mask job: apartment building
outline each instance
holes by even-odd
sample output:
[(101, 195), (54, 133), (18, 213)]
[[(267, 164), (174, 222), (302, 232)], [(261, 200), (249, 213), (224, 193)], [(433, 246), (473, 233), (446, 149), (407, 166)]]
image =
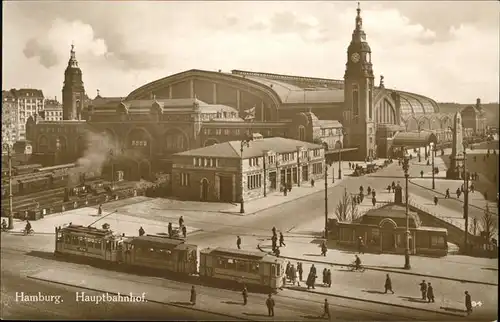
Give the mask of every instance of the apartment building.
[(2, 91), (2, 144), (6, 143), (12, 145), (19, 139), (18, 114), (18, 109), (16, 97), (9, 91)]

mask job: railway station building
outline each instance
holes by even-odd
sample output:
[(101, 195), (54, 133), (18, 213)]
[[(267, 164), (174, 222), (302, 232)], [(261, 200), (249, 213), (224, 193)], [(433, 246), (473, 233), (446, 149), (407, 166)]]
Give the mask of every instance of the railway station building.
[(329, 158), (343, 149), (355, 150), (342, 155), (344, 159), (357, 160), (391, 156), (393, 151), (392, 143), (399, 133), (429, 131), (445, 142), (451, 142), (451, 130), (453, 115), (441, 113), (436, 101), (423, 95), (385, 87), (383, 75), (376, 84), (370, 47), (363, 26), (361, 11), (358, 7), (354, 20), (352, 39), (346, 51), (346, 67), (343, 79), (328, 79), (238, 70), (227, 72), (192, 69), (156, 80), (140, 87), (123, 97), (104, 97), (99, 94), (92, 100), (86, 99), (81, 69), (77, 63), (75, 49), (71, 49), (63, 90), (63, 121), (55, 122), (32, 117), (27, 124), (28, 137), (33, 143), (33, 153), (48, 155), (59, 153), (61, 159), (74, 160), (83, 154), (88, 144), (88, 132), (104, 134), (119, 147), (109, 160), (130, 178), (145, 177), (156, 171), (171, 171), (173, 154), (219, 143), (244, 139), (256, 132), (265, 137), (281, 137), (323, 145)]
[(239, 141), (228, 141), (174, 154), (172, 158), (172, 190), (177, 197), (184, 199), (199, 201), (207, 201), (238, 202), (264, 197), (269, 193), (282, 190), (292, 186), (299, 186), (303, 183), (323, 177), (325, 162), (324, 149), (322, 145), (280, 137), (263, 138), (261, 134), (254, 134), (248, 145), (244, 144)]

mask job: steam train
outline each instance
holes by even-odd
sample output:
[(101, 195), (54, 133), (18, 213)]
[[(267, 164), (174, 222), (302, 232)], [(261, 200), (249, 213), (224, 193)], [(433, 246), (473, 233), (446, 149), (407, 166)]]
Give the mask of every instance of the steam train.
[[(74, 174), (71, 170), (77, 168), (75, 163), (46, 167), (35, 164), (12, 167), (12, 196), (21, 196), (42, 191), (65, 187), (70, 190), (69, 194), (76, 193), (85, 186), (91, 190), (102, 184), (103, 180), (96, 174), (92, 172)], [(2, 184), (1, 188), (2, 194), (2, 199), (8, 197), (9, 185), (9, 179), (8, 170), (2, 169)], [(8, 173), (4, 174), (5, 170)]]
[(132, 237), (116, 236), (111, 230), (70, 224), (68, 227), (55, 227), (55, 256), (75, 256), (80, 259), (96, 260), (108, 264), (114, 264), (142, 270), (152, 270), (170, 275), (175, 274), (186, 277), (190, 276), (195, 278), (218, 283), (244, 283), (250, 288), (256, 288), (274, 292), (282, 286), (285, 270), (285, 260), (262, 252), (223, 248), (207, 248), (200, 250), (200, 264), (198, 270), (198, 246), (194, 244), (188, 244), (182, 239), (151, 235)]

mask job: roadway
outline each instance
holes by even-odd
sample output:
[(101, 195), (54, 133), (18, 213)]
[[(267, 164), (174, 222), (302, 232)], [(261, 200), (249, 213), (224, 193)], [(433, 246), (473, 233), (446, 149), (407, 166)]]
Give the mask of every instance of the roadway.
[[(231, 289), (222, 289), (197, 285), (199, 303), (209, 308), (211, 312), (200, 312), (178, 304), (188, 299), (191, 284), (156, 277), (132, 275), (123, 272), (111, 271), (92, 266), (56, 260), (51, 253), (53, 245), (53, 235), (20, 236), (2, 233), (2, 245), (1, 249), (2, 267), (1, 273), (2, 319), (94, 319), (165, 320), (270, 320), (266, 315), (265, 301), (266, 295), (253, 293), (249, 294), (249, 305), (244, 308), (241, 304), (241, 290)], [(103, 303), (98, 305), (76, 301), (75, 292), (83, 290), (79, 287), (67, 286), (32, 279), (28, 276), (53, 269), (59, 276), (71, 271), (76, 271), (83, 275), (88, 284), (114, 280), (118, 286), (127, 284), (136, 285), (131, 289), (135, 292), (154, 292), (154, 288), (161, 287), (163, 293), (168, 294), (168, 301), (163, 303)], [(436, 313), (333, 297), (328, 297), (333, 318), (347, 320), (436, 320)], [(277, 320), (320, 320), (324, 295), (285, 289), (275, 296)], [(65, 301), (59, 304), (42, 302), (29, 303), (16, 301), (15, 296), (16, 292), (52, 294), (61, 296)], [(99, 293), (85, 290), (88, 295), (98, 294), (109, 290), (98, 289)], [(437, 318), (445, 320), (451, 317), (442, 316)]]

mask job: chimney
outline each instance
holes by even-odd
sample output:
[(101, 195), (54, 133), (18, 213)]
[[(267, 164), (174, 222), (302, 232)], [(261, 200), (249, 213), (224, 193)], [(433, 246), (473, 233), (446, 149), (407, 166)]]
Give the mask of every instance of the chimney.
[(478, 98), (476, 100), (476, 108), (480, 108), (481, 104), (481, 100), (482, 99)]

